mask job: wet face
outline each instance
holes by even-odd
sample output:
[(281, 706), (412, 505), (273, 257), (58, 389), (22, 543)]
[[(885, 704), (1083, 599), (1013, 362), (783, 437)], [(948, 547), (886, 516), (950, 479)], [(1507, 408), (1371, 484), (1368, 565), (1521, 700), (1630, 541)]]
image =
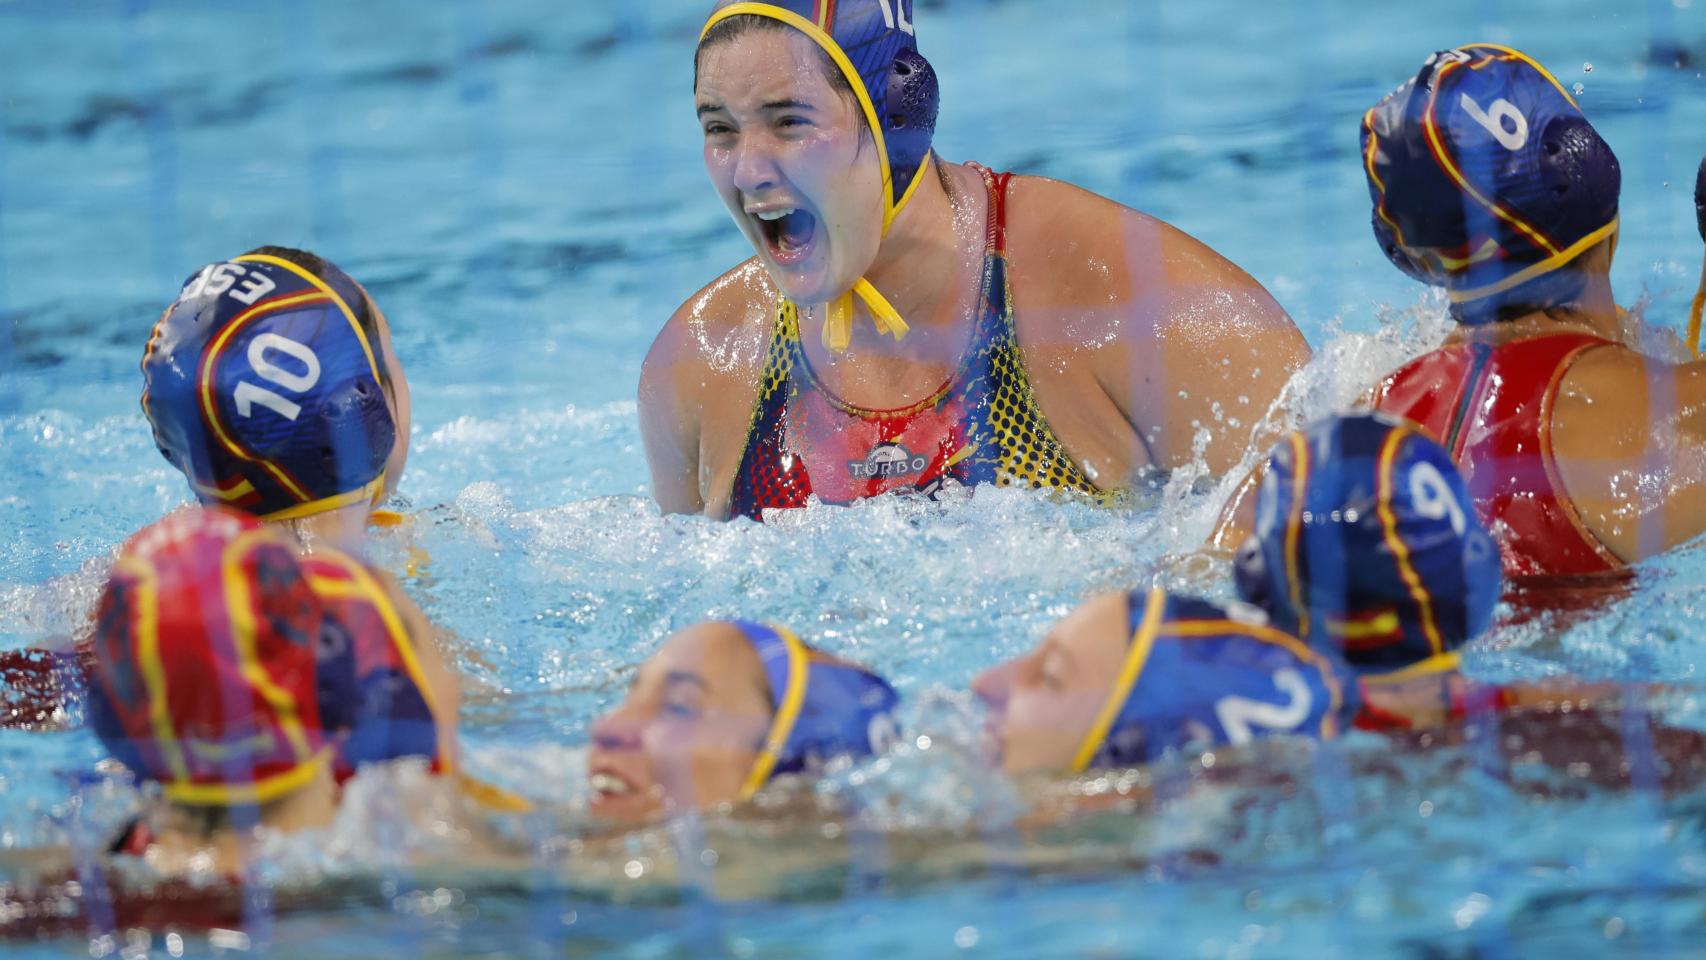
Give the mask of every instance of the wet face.
[(394, 350), (388, 318), (363, 288), (362, 293), (378, 334), (377, 342), (374, 346), (377, 361), (390, 380), (390, 389), (386, 394), (396, 431), (396, 438), (393, 450), (383, 473), (384, 482), (381, 498), (389, 496), (395, 492), (407, 462), (412, 421), (412, 398), (403, 367)]
[(856, 100), (831, 84), (822, 53), (812, 40), (795, 30), (751, 29), (701, 50), (698, 61), (697, 111), (704, 135), (704, 161), (714, 186), (782, 294), (800, 304), (824, 304), (846, 292), (874, 261), (882, 238), (883, 190), (879, 158)]
[(756, 760), (774, 714), (767, 682), (759, 657), (736, 628), (724, 623), (693, 626), (672, 636), (638, 672), (624, 702), (597, 722), (588, 759), (592, 813), (607, 819), (629, 821), (653, 819), (669, 810), (706, 809), (739, 799), (741, 789)]
[(1127, 653), (1126, 602), (1124, 594), (1108, 594), (1087, 603), (1053, 626), (1036, 649), (981, 673), (973, 682), (973, 690), (988, 710), (986, 731), (994, 756), (1009, 774), (1067, 771), (1110, 694)]

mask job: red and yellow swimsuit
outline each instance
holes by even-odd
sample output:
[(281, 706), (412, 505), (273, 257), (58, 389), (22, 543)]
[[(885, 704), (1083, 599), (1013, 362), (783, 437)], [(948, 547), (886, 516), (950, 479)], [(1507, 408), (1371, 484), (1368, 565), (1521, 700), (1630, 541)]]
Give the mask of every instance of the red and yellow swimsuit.
[(981, 294), (972, 340), (954, 373), (932, 396), (908, 407), (888, 410), (862, 409), (835, 396), (816, 379), (802, 346), (796, 307), (784, 299), (777, 312), (758, 397), (731, 500), (731, 514), (759, 519), (764, 509), (804, 507), (812, 494), (824, 502), (843, 503), (907, 488), (931, 495), (948, 479), (969, 486), (985, 483), (1068, 489), (1095, 495), (1099, 491), (1050, 430), (1031, 389), (1018, 341), (1005, 261), (1005, 194), (1011, 175), (983, 171), (990, 202)]

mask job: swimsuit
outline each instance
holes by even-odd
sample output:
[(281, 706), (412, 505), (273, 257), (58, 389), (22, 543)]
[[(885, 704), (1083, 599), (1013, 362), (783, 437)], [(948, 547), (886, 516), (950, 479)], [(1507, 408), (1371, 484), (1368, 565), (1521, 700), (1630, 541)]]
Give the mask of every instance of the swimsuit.
[(1471, 344), (1446, 347), (1423, 356), (1388, 376), (1379, 389), (1376, 408), (1410, 419), (1439, 440), (1459, 466), (1479, 514), (1501, 543), (1506, 574), (1512, 577), (1601, 575), (1626, 566), (1584, 526), (1563, 486), (1551, 444), (1551, 419), (1559, 386), (1572, 363), (1586, 351), (1611, 343), (1595, 336), (1571, 333), (1546, 335), (1497, 345)]
[(915, 490), (931, 496), (949, 479), (969, 487), (984, 483), (1074, 490), (1095, 496), (1100, 492), (1048, 427), (1026, 375), (1007, 275), (1005, 195), (1012, 174), (997, 175), (979, 167), (987, 185), (990, 207), (980, 298), (970, 343), (954, 373), (933, 395), (906, 408), (867, 410), (840, 400), (817, 381), (801, 343), (797, 307), (784, 299), (778, 308), (756, 404), (731, 499), (731, 514), (759, 519), (764, 509), (804, 507), (813, 494), (824, 502), (843, 503), (896, 490)]

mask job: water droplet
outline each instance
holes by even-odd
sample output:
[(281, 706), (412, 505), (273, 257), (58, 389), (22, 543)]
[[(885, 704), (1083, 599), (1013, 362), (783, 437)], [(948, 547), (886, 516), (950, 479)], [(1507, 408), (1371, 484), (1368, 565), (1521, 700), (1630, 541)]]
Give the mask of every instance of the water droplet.
[(1585, 92), (1585, 85), (1577, 81), (1573, 88), (1573, 91), (1576, 96), (1582, 96)]
[(1591, 74), (1594, 68), (1592, 62), (1584, 62), (1583, 67), (1583, 72)]

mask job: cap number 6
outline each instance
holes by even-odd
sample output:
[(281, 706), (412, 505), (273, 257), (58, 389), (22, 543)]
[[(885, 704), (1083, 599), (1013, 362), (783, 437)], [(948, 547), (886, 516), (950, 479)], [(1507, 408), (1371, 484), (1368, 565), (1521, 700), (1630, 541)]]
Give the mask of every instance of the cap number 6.
[[(256, 374), (291, 393), (303, 393), (313, 388), (321, 376), (321, 366), (317, 357), (307, 345), (267, 331), (255, 337), (248, 346), (247, 357)], [(294, 422), (300, 414), (301, 406), (271, 390), (243, 380), (235, 387), (234, 398), (238, 414), (243, 417), (251, 417), (256, 404), (267, 408)], [(268, 350), (275, 350), (297, 360), (305, 369), (300, 373), (278, 366), (268, 356)]]
[[(1528, 138), (1529, 126), (1525, 116), (1508, 100), (1500, 98), (1493, 101), (1486, 111), (1465, 93), (1460, 96), (1459, 104), (1463, 111), (1484, 128), (1507, 150), (1516, 151), (1525, 146)], [(1514, 124), (1514, 129), (1506, 129), (1507, 119)]]

